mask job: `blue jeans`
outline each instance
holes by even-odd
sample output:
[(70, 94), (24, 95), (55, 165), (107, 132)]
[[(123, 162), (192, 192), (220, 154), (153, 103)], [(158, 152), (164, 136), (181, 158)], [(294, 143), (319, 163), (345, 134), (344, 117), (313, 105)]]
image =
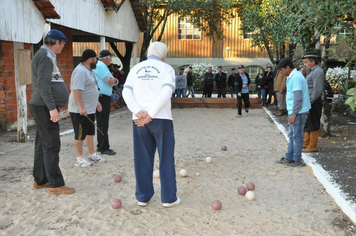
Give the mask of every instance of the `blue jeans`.
[[(302, 113), (304, 114), (298, 114), (295, 119), (294, 124), (290, 124), (289, 126), (288, 137), (289, 137), (288, 150), (286, 154), (286, 159), (290, 161), (292, 160), (296, 162), (301, 162), (302, 150), (303, 145), (304, 131), (303, 131), (305, 123), (307, 118), (307, 113)], [(289, 114), (288, 119), (290, 116)]]
[(194, 92), (194, 88), (195, 87), (191, 86), (186, 87), (188, 88), (188, 93), (187, 97), (191, 94), (194, 99), (195, 95)]
[(114, 93), (112, 93), (110, 103), (113, 103), (114, 101), (118, 101), (120, 97), (119, 96), (118, 94)]
[(177, 95), (177, 97), (182, 97), (180, 96), (186, 97), (186, 89), (184, 88), (182, 89), (176, 89)]
[(174, 154), (175, 142), (173, 124), (172, 120), (160, 119), (154, 119), (143, 127), (139, 127), (133, 123), (134, 155), (134, 165), (136, 181), (136, 192), (135, 194), (138, 201), (143, 202), (148, 202), (152, 197), (154, 193), (153, 180), (153, 176), (154, 160), (156, 149), (158, 150), (159, 158), (159, 168), (161, 187), (161, 199), (162, 203), (171, 203), (177, 200), (176, 191), (177, 193)]
[(259, 89), (261, 90), (257, 90), (257, 94), (259, 99), (261, 99), (262, 96), (263, 105), (266, 105), (266, 98), (265, 89)]

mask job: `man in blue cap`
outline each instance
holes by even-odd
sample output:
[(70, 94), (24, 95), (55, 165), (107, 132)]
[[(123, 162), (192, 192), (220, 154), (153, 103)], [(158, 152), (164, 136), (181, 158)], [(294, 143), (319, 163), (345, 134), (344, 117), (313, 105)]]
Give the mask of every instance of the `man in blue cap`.
[(75, 192), (74, 188), (66, 187), (59, 165), (60, 140), (59, 131), (59, 126), (58, 122), (60, 118), (58, 108), (66, 105), (68, 101), (68, 91), (57, 65), (56, 59), (56, 55), (60, 54), (65, 45), (68, 40), (66, 36), (59, 30), (53, 29), (47, 33), (44, 40), (45, 44), (38, 50), (33, 59), (31, 67), (32, 71), (32, 84), (33, 90), (32, 97), (30, 101), (30, 112), (35, 121), (36, 132), (33, 175), (34, 179), (33, 185), (36, 190), (45, 187), (49, 187), (48, 192), (56, 194), (71, 194)]

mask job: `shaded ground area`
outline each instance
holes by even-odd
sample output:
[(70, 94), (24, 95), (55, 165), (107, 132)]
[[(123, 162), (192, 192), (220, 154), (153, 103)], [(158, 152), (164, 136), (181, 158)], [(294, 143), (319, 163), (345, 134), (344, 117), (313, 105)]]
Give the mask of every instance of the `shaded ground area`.
[[(356, 120), (349, 117), (341, 113), (333, 112), (332, 119), (332, 125), (331, 127), (333, 136), (324, 138), (319, 137), (319, 152), (317, 153), (311, 154), (322, 167), (333, 177), (335, 181), (346, 194), (349, 200), (355, 203), (356, 201), (356, 158)], [(286, 114), (284, 117), (276, 116), (276, 119), (288, 129), (287, 118)], [(267, 108), (274, 114), (278, 111), (274, 108), (270, 107)]]

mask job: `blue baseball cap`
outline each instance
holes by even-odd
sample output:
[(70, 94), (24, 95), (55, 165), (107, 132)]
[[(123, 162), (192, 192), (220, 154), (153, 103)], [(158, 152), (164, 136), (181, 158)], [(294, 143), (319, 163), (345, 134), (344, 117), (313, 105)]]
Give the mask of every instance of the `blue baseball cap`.
[(57, 40), (61, 40), (67, 42), (68, 40), (68, 38), (60, 31), (56, 29), (53, 29), (49, 31), (46, 36), (47, 37)]

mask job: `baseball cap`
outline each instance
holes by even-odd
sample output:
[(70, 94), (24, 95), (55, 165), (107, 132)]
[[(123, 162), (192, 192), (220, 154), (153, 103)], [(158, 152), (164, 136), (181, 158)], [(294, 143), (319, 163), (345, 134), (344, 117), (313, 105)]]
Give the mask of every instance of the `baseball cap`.
[(106, 50), (102, 50), (100, 53), (99, 57), (103, 58), (104, 57), (109, 56), (113, 56), (116, 54), (112, 54), (110, 51)]
[(244, 65), (241, 65), (237, 68), (239, 69), (244, 68)]
[(97, 55), (94, 50), (90, 49), (86, 49), (83, 53), (81, 58), (80, 61), (81, 62), (83, 62), (89, 59), (89, 58), (96, 57), (97, 57)]
[(47, 37), (57, 40), (61, 40), (67, 42), (68, 40), (68, 38), (60, 31), (56, 29), (53, 29), (49, 31), (46, 35), (46, 37)]
[(276, 68), (276, 70), (277, 70), (283, 67), (284, 69), (287, 65), (288, 66), (292, 67), (293, 65), (293, 63), (291, 59), (289, 58), (283, 58), (278, 64)]

